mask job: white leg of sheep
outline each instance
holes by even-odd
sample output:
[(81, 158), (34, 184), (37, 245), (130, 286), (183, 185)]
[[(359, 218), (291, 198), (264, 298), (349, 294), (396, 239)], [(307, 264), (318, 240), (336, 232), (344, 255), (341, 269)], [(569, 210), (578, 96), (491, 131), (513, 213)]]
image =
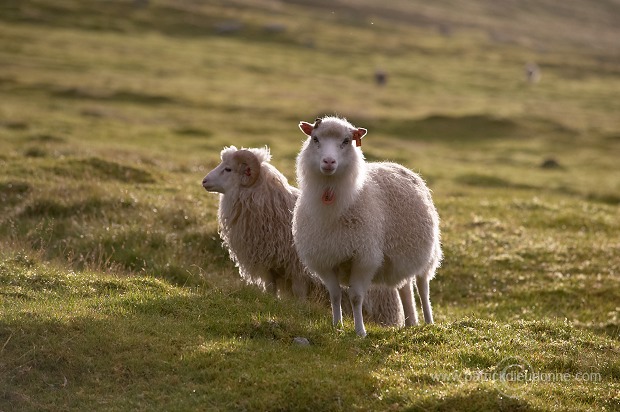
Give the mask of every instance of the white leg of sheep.
[(405, 317), (405, 326), (416, 326), (418, 323), (417, 316), (417, 312), (415, 307), (415, 303), (413, 297), (412, 281), (410, 278), (405, 285), (398, 289)]
[(332, 272), (323, 276), (322, 280), (328, 290), (330, 298), (331, 306), (332, 306), (333, 324), (336, 328), (337, 327), (342, 324), (342, 311), (341, 307), (342, 293), (339, 282), (337, 274)]
[(433, 322), (432, 308), (431, 308), (429, 288), (429, 278), (426, 276), (416, 276), (416, 285), (420, 299), (423, 311), (424, 319), (427, 324), (432, 324)]
[(380, 259), (370, 259), (367, 261), (353, 261), (352, 263), (350, 279), (349, 296), (352, 308), (356, 333), (360, 336), (365, 337), (366, 333), (363, 318), (362, 309), (364, 297), (370, 287), (374, 275), (380, 267), (377, 263)]
[(367, 290), (362, 290), (362, 288), (356, 288), (352, 286), (349, 289), (349, 296), (354, 318), (355, 328), (357, 335), (364, 337), (366, 336), (366, 332), (363, 320), (362, 308), (364, 295)]

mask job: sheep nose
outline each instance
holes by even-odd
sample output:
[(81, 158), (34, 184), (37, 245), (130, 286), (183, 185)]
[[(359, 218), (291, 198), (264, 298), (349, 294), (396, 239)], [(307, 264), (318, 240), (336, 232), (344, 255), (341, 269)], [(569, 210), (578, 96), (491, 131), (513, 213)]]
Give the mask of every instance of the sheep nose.
[(327, 166), (332, 166), (336, 164), (336, 160), (334, 158), (330, 157), (327, 157), (322, 159), (323, 164)]
[(330, 175), (334, 174), (337, 168), (337, 160), (332, 157), (324, 157), (322, 159), (320, 168), (322, 173), (329, 176)]
[(207, 178), (206, 177), (202, 180), (202, 184), (204, 187), (207, 182)]

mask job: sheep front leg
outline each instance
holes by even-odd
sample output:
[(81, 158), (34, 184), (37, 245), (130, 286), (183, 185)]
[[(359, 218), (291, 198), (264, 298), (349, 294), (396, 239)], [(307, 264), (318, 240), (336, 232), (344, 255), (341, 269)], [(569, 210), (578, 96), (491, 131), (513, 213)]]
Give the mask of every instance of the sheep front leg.
[(358, 336), (362, 337), (366, 337), (366, 331), (363, 319), (362, 309), (363, 305), (364, 297), (369, 289), (374, 275), (378, 269), (378, 265), (374, 261), (370, 260), (365, 262), (354, 261), (351, 270), (349, 293), (349, 296), (352, 308), (354, 318), (355, 330)]
[(362, 310), (364, 296), (367, 290), (363, 290), (363, 287), (355, 287), (352, 285), (349, 289), (349, 296), (354, 318), (355, 330), (358, 336), (365, 337), (367, 333), (365, 329)]
[(342, 320), (341, 301), (342, 297), (342, 293), (337, 275), (334, 273), (330, 273), (329, 275), (323, 276), (321, 280), (322, 280), (328, 290), (330, 297), (331, 307), (332, 305), (333, 325), (336, 327), (343, 324)]
[(410, 278), (405, 285), (398, 289), (405, 318), (405, 326), (416, 326), (418, 323), (417, 316), (417, 312), (415, 307), (415, 303), (413, 298), (412, 281)]

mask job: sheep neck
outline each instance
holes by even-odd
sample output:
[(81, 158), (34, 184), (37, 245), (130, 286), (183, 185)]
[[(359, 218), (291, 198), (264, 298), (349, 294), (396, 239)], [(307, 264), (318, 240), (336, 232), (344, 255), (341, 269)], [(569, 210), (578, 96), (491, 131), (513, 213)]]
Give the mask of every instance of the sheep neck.
[(335, 175), (327, 176), (321, 174), (314, 167), (311, 156), (305, 156), (303, 150), (297, 161), (298, 181), (300, 192), (300, 198), (305, 199), (299, 203), (309, 207), (316, 211), (322, 210), (329, 215), (336, 217), (345, 212), (357, 199), (365, 184), (367, 176), (367, 166), (361, 153), (357, 153), (349, 163), (348, 167)]
[(341, 213), (349, 207), (356, 200), (363, 185), (365, 174), (359, 174), (355, 176), (350, 175), (343, 178), (337, 178), (331, 177), (327, 178), (319, 185), (315, 187), (316, 192), (314, 192), (315, 199), (319, 200), (322, 207), (337, 214)]

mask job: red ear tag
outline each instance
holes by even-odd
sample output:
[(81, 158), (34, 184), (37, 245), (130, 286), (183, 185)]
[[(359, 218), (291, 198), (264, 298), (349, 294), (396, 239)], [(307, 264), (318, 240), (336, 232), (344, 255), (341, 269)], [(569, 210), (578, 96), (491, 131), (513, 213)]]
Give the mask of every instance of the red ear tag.
[(322, 197), (321, 198), (323, 204), (326, 205), (331, 205), (335, 200), (335, 194), (332, 188), (327, 188), (323, 193)]
[(354, 137), (353, 140), (355, 141), (355, 145), (356, 147), (360, 147), (361, 145), (361, 138), (357, 137)]

